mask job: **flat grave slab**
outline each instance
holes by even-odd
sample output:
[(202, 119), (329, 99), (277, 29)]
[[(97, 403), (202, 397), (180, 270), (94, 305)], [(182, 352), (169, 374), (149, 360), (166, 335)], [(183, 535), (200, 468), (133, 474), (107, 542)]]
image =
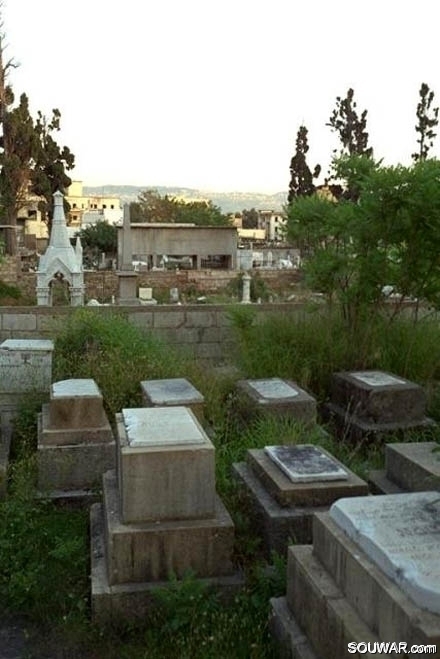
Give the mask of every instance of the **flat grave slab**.
[(333, 374), (331, 386), (331, 403), (361, 422), (386, 424), (395, 423), (402, 424), (410, 422), (423, 421), (425, 417), (426, 401), (426, 396), (422, 387), (399, 376), (379, 371), (358, 371), (356, 372), (342, 372)]
[(348, 474), (346, 470), (327, 453), (320, 448), (309, 443), (308, 445), (286, 446), (267, 446), (264, 450), (271, 459), (288, 477), (294, 483), (323, 481), (344, 480), (348, 480)]
[(292, 381), (279, 378), (268, 378), (264, 379), (239, 380), (236, 385), (239, 394), (243, 400), (241, 406), (245, 412), (259, 411), (264, 412), (271, 412), (277, 414), (287, 414), (301, 422), (314, 424), (316, 420), (316, 400), (309, 394)]
[(341, 499), (334, 503), (330, 510), (330, 516), (341, 529), (364, 551), (366, 555), (420, 607), (433, 613), (440, 614), (440, 566), (439, 557), (440, 535), (440, 496), (438, 492), (424, 492)]
[(149, 380), (141, 382), (141, 386), (144, 404), (148, 407), (167, 406), (189, 406), (202, 422), (203, 418), (204, 397), (186, 378), (172, 378), (170, 379)]
[(180, 406), (167, 409), (165, 414), (163, 408), (145, 408), (123, 409), (122, 414), (127, 436), (129, 447), (145, 447), (169, 445), (194, 444), (200, 444), (206, 442), (206, 437), (200, 426), (194, 422), (194, 418), (188, 409)]

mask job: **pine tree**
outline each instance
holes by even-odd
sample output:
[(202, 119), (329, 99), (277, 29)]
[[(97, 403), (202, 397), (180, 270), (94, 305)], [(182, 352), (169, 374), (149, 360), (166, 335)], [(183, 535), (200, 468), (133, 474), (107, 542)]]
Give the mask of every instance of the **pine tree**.
[(307, 137), (309, 131), (303, 124), (298, 131), (296, 141), (296, 150), (294, 155), (291, 160), (290, 167), (290, 172), (291, 176), (290, 180), (288, 198), (288, 203), (301, 196), (309, 196), (313, 194), (315, 190), (313, 179), (318, 177), (321, 170), (320, 165), (316, 165), (313, 174), (308, 166), (306, 160), (306, 155), (309, 149)]
[(419, 145), (419, 151), (412, 154), (413, 161), (427, 160), (429, 149), (433, 146), (433, 142), (436, 135), (433, 129), (438, 125), (438, 118), (439, 108), (430, 108), (434, 99), (434, 93), (426, 83), (422, 83), (419, 92), (420, 99), (417, 108), (416, 114), (418, 122), (415, 127), (416, 131), (419, 135), (417, 142)]
[(357, 105), (354, 99), (354, 90), (350, 88), (345, 99), (338, 97), (336, 99), (336, 106), (327, 124), (334, 132), (338, 133), (342, 146), (341, 155), (363, 155), (371, 158), (373, 154), (373, 149), (367, 145), (369, 136), (366, 130), (367, 112), (365, 109), (359, 117), (357, 111)]

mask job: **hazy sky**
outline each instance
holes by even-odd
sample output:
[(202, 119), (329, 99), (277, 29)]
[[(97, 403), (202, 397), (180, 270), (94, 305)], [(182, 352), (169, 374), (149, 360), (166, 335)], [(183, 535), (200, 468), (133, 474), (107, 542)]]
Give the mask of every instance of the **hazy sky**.
[[(353, 86), (359, 110), (368, 109), (368, 128), (376, 156), (391, 164), (408, 164), (416, 146), (415, 113), (421, 81), (429, 84), (440, 104), (440, 50), (436, 0), (370, 0), (366, 3), (349, 0), (265, 0), (77, 0), (73, 2), (54, 0), (4, 0), (3, 18), (7, 45), (6, 58), (13, 56), (20, 65), (9, 77), (17, 97), (23, 91), (28, 94), (33, 114), (39, 109), (48, 114), (57, 106), (62, 115), (59, 140), (76, 154), (76, 166), (71, 175), (87, 184), (179, 185), (207, 190), (276, 192), (288, 189), (290, 163), (298, 127), (304, 122), (309, 131), (309, 165), (321, 164), (325, 173), (337, 140), (326, 125), (338, 95), (345, 96), (347, 89)], [(440, 136), (432, 154), (440, 155)]]

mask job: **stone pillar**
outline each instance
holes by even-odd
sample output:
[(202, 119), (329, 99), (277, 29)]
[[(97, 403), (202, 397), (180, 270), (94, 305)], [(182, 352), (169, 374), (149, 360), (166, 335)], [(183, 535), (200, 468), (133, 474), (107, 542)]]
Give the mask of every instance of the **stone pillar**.
[(251, 303), (250, 294), (250, 287), (251, 277), (247, 272), (243, 275), (242, 282), (243, 280), (242, 302), (243, 304)]

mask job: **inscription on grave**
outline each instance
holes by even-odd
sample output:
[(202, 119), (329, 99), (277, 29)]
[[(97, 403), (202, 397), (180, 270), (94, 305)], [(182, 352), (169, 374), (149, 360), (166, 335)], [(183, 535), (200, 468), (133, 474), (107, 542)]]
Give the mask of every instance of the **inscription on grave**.
[(278, 378), (272, 378), (274, 379), (262, 380), (249, 380), (248, 383), (258, 394), (264, 398), (271, 399), (276, 399), (291, 398), (299, 395), (299, 392), (294, 388), (285, 382)]
[(421, 607), (435, 613), (440, 614), (440, 570), (439, 557), (440, 535), (440, 497), (438, 492), (423, 492), (343, 499), (334, 503), (329, 513), (333, 519), (385, 574), (401, 587), (403, 591)]
[(362, 382), (368, 385), (373, 386), (386, 386), (398, 384), (405, 384), (405, 381), (389, 374), (378, 371), (368, 371), (366, 372), (356, 372), (352, 373), (353, 377)]
[(347, 472), (334, 460), (327, 454), (318, 447), (311, 445), (300, 445), (296, 446), (269, 446), (265, 447), (265, 451), (272, 460), (289, 478), (292, 482), (296, 483), (322, 481), (347, 480), (348, 476)]

